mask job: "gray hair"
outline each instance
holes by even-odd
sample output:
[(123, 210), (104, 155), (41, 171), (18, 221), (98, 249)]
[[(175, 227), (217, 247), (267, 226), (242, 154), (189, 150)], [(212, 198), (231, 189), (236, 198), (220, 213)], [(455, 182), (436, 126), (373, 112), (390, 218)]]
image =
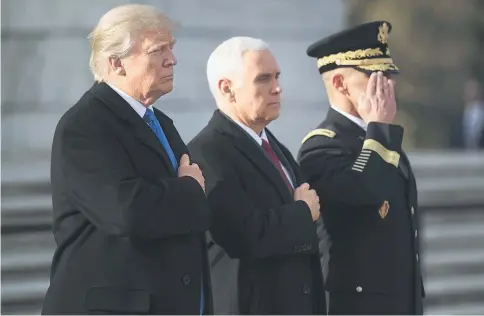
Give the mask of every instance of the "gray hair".
[(229, 76), (240, 75), (243, 69), (243, 56), (246, 51), (256, 51), (269, 49), (269, 45), (265, 42), (263, 40), (249, 37), (233, 37), (221, 43), (211, 54), (207, 63), (207, 77), (210, 89), (215, 99), (217, 100), (219, 94), (218, 85), (219, 79), (226, 78)]
[(159, 11), (154, 6), (135, 4), (129, 4), (116, 7), (106, 13), (99, 21), (97, 25), (89, 35), (88, 38), (91, 44), (91, 54), (89, 63), (90, 69), (96, 81), (104, 81), (108, 71), (108, 58), (114, 56), (120, 58), (125, 58), (129, 55), (140, 33), (147, 30), (158, 30), (165, 29), (172, 30), (177, 24), (168, 18), (165, 14)]

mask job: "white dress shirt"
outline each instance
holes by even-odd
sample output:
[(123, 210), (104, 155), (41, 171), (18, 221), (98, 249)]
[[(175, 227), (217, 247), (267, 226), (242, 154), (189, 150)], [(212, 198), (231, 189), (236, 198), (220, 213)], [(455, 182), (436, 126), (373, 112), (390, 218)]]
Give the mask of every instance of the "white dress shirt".
[(367, 129), (367, 125), (362, 119), (355, 116), (342, 111), (341, 110), (337, 108), (332, 106), (332, 110), (333, 109), (353, 122), (363, 129), (366, 133)]
[[(239, 122), (234, 120), (235, 124), (236, 123), (250, 136), (262, 147), (262, 140), (264, 140), (270, 143), (268, 139), (266, 134), (265, 129), (263, 129), (260, 136), (253, 130), (247, 126)], [(281, 162), (281, 166), (288, 180), (292, 187), (294, 189), (294, 185), (291, 179), (289, 172)]]
[[(146, 108), (142, 103), (130, 96), (126, 93), (118, 88), (108, 83), (105, 83), (109, 86), (123, 98), (140, 116), (142, 118), (144, 117), (146, 110)], [(152, 110), (153, 110), (153, 106), (151, 104), (148, 108)]]

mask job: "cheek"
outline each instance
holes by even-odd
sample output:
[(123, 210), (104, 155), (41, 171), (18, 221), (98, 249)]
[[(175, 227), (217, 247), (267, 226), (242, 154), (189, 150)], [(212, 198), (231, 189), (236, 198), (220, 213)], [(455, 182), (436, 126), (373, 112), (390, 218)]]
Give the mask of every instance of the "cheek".
[(254, 98), (254, 106), (260, 111), (264, 111), (265, 108), (268, 101), (268, 96), (269, 94), (263, 89), (259, 88), (255, 88), (253, 92)]
[(368, 79), (366, 78), (359, 80), (358, 85), (359, 90), (364, 91), (366, 91), (367, 86), (368, 82)]
[(153, 76), (160, 73), (162, 67), (162, 63), (155, 59), (152, 59), (147, 62), (144, 68), (145, 68), (146, 72), (152, 76)]
[(139, 65), (139, 71), (140, 73), (144, 73), (148, 75), (152, 75), (160, 72), (161, 69), (163, 64), (162, 63), (161, 58), (155, 56), (151, 56), (149, 57), (144, 59), (140, 61)]
[(146, 74), (146, 72), (148, 68), (145, 61), (141, 60), (136, 60), (136, 62), (134, 62), (130, 63), (129, 67), (127, 67), (127, 72), (128, 76), (136, 80), (141, 80)]
[(353, 97), (357, 98), (361, 93), (365, 93), (367, 89), (367, 84), (368, 80), (362, 79), (358, 80), (354, 80), (356, 81), (352, 82), (352, 89), (350, 89), (350, 95)]

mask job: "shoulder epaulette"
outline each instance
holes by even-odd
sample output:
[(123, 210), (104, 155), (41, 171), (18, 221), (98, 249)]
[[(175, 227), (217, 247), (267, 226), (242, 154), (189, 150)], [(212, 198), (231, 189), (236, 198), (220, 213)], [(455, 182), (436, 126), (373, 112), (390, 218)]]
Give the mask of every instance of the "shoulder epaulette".
[(336, 134), (334, 131), (327, 129), (316, 129), (310, 132), (303, 138), (302, 143), (304, 143), (310, 138), (314, 136), (325, 136), (329, 138), (333, 138)]

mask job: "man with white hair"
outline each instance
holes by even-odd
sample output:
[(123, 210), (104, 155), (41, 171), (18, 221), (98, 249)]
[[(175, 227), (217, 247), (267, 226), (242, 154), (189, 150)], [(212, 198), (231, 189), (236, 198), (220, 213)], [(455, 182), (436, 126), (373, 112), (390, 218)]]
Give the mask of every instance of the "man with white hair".
[(207, 194), (212, 213), (212, 224), (210, 231), (214, 241), (224, 249), (230, 258), (240, 259), (237, 279), (238, 301), (238, 314), (325, 314), (326, 310), (315, 220), (319, 218), (319, 198), (308, 184), (304, 183), (297, 164), (288, 149), (282, 145), (266, 127), (272, 121), (279, 117), (280, 105), (279, 67), (267, 44), (261, 40), (245, 37), (234, 37), (220, 44), (212, 53), (207, 64), (207, 78), (218, 108), (208, 124), (188, 145), (194, 160), (199, 163), (207, 180)]
[(56, 128), (52, 147), (51, 178), (54, 220), (53, 228), (57, 246), (52, 265), (50, 286), (46, 295), (43, 308), (43, 314), (200, 314), (212, 313), (212, 308), (205, 234), (209, 227), (209, 207), (206, 199), (204, 178), (198, 166), (190, 163), (187, 149), (169, 117), (153, 107), (153, 103), (173, 89), (173, 66), (177, 63), (172, 51), (175, 42), (172, 36), (173, 21), (153, 7), (142, 5), (125, 5), (113, 9), (104, 15), (90, 35), (91, 53), (90, 66), (96, 82), (61, 118)]

